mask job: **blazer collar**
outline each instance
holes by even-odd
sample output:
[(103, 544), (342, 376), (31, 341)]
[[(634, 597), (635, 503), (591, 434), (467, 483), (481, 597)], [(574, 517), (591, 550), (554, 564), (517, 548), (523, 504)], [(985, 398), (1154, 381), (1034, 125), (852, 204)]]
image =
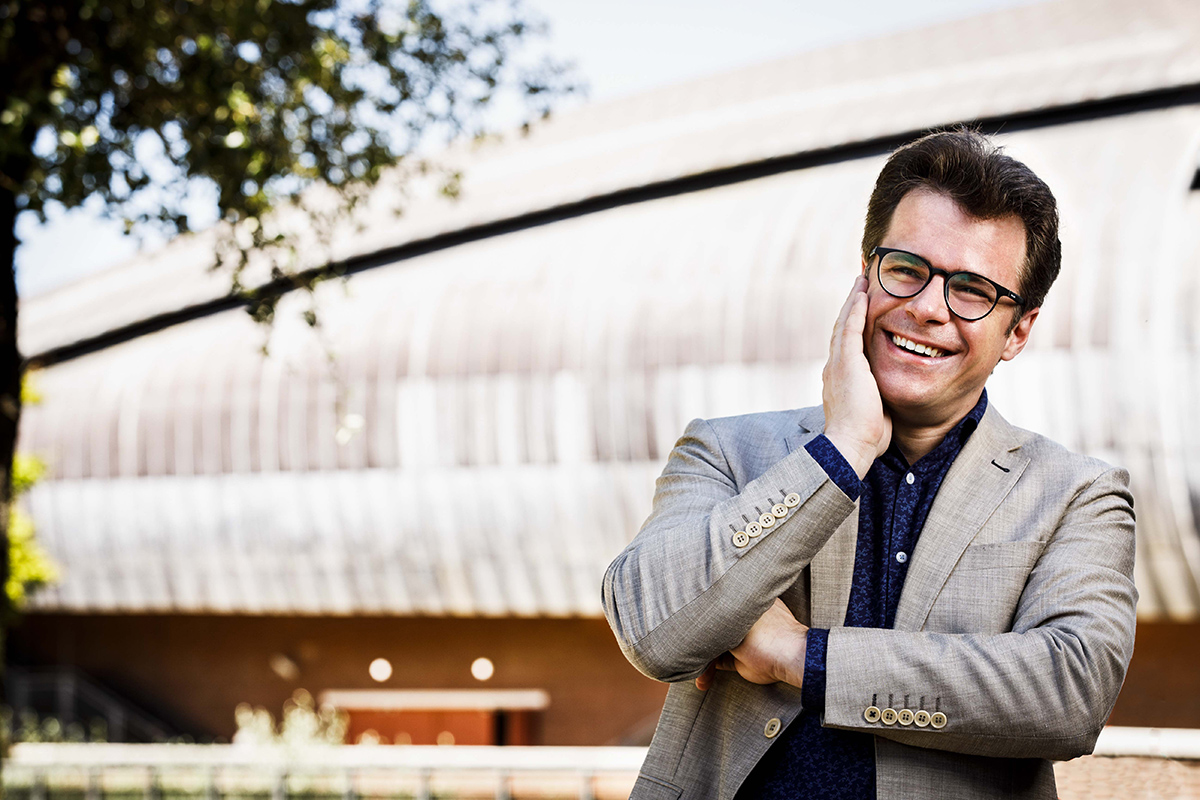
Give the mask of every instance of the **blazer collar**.
[[(963, 552), (1014, 485), (1030, 461), (1021, 454), (1022, 432), (1006, 421), (990, 402), (982, 419), (946, 475), (931, 508), (915, 548), (897, 610), (895, 628), (899, 630), (920, 630), (935, 600)], [(823, 628), (843, 625), (852, 582), (858, 529), (857, 507), (811, 561), (812, 624)], [(793, 452), (824, 431), (824, 416), (821, 406), (801, 410), (796, 431), (786, 438), (788, 452)]]
[(800, 409), (797, 416), (797, 429), (792, 434), (785, 437), (788, 453), (793, 452), (804, 446), (808, 441), (823, 433), (825, 424), (823, 409), (820, 405)]

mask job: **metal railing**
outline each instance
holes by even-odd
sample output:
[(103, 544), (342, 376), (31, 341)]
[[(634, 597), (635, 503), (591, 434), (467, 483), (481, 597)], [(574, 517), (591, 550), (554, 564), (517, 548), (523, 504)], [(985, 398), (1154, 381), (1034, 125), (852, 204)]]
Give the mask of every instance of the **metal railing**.
[(115, 742), (132, 741), (149, 742), (166, 741), (173, 733), (171, 727), (142, 710), (81, 672), (70, 667), (28, 668), (9, 665), (6, 669), (4, 679), (7, 699), (14, 712), (32, 711), (52, 714), (63, 726), (99, 718), (105, 722), (107, 739)]
[(5, 797), (44, 800), (67, 797), (103, 800), (108, 796), (159, 800), (166, 796), (216, 800), (227, 797), (285, 800), (289, 798), (355, 800), (362, 798), (413, 798), (417, 800), (464, 798), (574, 797), (583, 800), (627, 798), (646, 751), (643, 747), (319, 746), (292, 748), (279, 746), (205, 745), (56, 744), (15, 744), (3, 771)]
[[(68, 744), (15, 744), (3, 771), (4, 796), (24, 800), (54, 800), (67, 797), (100, 800), (116, 796), (128, 800), (252, 798), (256, 800), (364, 800), (368, 798), (410, 798), (414, 800), (546, 797), (604, 800), (627, 797), (647, 750), (634, 747), (316, 746)], [(1094, 754), (1103, 757), (1137, 756), (1200, 761), (1200, 730), (1108, 727), (1102, 732)]]

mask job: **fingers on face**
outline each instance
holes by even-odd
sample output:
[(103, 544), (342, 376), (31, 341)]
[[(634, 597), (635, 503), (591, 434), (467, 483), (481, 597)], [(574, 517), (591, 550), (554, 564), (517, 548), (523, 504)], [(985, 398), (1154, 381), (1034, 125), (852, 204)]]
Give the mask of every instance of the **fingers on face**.
[(847, 333), (854, 334), (861, 334), (865, 326), (868, 303), (867, 295), (862, 291), (855, 296), (845, 323), (845, 329)]
[(832, 333), (830, 343), (831, 355), (837, 355), (840, 347), (846, 347), (850, 337), (861, 336), (865, 326), (868, 303), (865, 280), (859, 275), (854, 288), (844, 304)]

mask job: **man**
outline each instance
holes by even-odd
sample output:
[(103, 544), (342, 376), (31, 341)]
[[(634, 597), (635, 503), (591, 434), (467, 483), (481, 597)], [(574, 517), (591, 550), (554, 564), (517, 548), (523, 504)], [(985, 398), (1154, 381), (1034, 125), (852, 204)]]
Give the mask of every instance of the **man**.
[(988, 402), (984, 386), (994, 366), (1021, 353), (1060, 263), (1056, 204), (1048, 188), (1030, 170), (970, 131), (933, 133), (895, 152), (881, 171), (869, 205), (862, 250), (862, 269), (833, 329), (821, 407), (691, 423), (674, 449), (656, 489), (653, 512), (638, 535), (606, 572), (603, 591), (607, 617), (627, 657), (639, 670), (672, 686), (633, 798), (911, 798), (1056, 797), (1051, 760), (1089, 753), (1118, 695), (1133, 647), (1136, 592), (1133, 584), (1134, 520), (1126, 473), (1008, 424)]

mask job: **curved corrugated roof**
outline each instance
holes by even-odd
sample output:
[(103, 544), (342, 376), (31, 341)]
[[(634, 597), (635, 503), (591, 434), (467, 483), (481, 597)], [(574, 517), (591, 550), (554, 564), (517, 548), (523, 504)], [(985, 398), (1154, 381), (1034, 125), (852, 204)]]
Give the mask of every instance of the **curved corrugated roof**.
[[(395, 261), (317, 290), (322, 326), (313, 332), (293, 313), (306, 299), (285, 297), (265, 361), (258, 351), (265, 335), (239, 310), (218, 313), (56, 364), (40, 373), (44, 404), (25, 411), (21, 447), (47, 456), (53, 473), (28, 495), (40, 534), (64, 568), (64, 580), (35, 601), (42, 609), (280, 613), (599, 614), (599, 575), (648, 513), (655, 474), (689, 418), (819, 403), (820, 375), (832, 320), (857, 267), (862, 213), (882, 156), (865, 156), (690, 192), (653, 197)], [(1002, 139), (1056, 189), (1063, 212), (1064, 268), (1021, 358), (1000, 368), (989, 385), (993, 402), (1011, 421), (1132, 469), (1139, 519), (1138, 583), (1143, 617), (1194, 618), (1200, 608), (1200, 423), (1191, 411), (1200, 389), (1197, 257), (1200, 253), (1200, 194), (1187, 189), (1200, 159), (1200, 105), (1184, 105), (1027, 127)], [(67, 340), (51, 322), (82, 297), (80, 288), (49, 297), (42, 312), (22, 315), (34, 343)], [(1017, 21), (1082, 6), (1064, 2), (1010, 12)], [(760, 149), (780, 133), (738, 128)], [(134, 269), (116, 272), (122, 295), (135, 290)], [(1150, 21), (1193, 9), (1162, 2)], [(1097, 22), (1087, 35), (1108, 42), (1109, 22)], [(978, 47), (985, 62), (999, 45), (984, 37)], [(920, 85), (907, 96), (918, 100), (938, 87)], [(1033, 88), (1014, 87), (1014, 108)], [(943, 71), (948, 93), (961, 77)], [(998, 39), (1017, 47), (1003, 24)]]
[[(1044, 112), (1200, 85), (1200, 6), (1189, 0), (1055, 0), (815, 51), (563, 114), (525, 138), (511, 138), (498, 147), (468, 147), (446, 158), (465, 169), (461, 200), (451, 205), (417, 191), (402, 218), (395, 218), (396, 193), (381, 185), (357, 225), (347, 226), (328, 251), (318, 246), (301, 247), (301, 256), (313, 265), (361, 257), (449, 233), (650, 185), (796, 155), (836, 151), (857, 143), (883, 141), (952, 122), (981, 119), (1010, 120)], [(163, 313), (227, 295), (228, 276), (206, 270), (211, 261), (211, 238), (202, 234), (22, 305), (21, 350), (32, 356)], [(254, 269), (244, 279), (253, 285)]]

